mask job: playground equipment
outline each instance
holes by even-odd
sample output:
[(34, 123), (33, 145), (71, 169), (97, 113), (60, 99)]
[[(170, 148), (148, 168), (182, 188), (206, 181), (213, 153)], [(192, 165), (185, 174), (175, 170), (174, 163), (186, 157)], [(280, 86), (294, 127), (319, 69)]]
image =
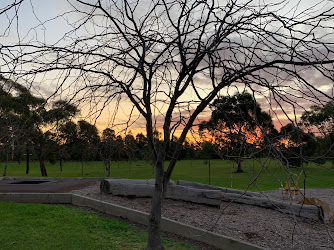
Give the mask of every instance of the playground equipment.
[(295, 181), (292, 183), (286, 182), (286, 184), (284, 188), (285, 192), (285, 194), (289, 194), (290, 193), (293, 198), (294, 196), (299, 194), (298, 182), (296, 181)]

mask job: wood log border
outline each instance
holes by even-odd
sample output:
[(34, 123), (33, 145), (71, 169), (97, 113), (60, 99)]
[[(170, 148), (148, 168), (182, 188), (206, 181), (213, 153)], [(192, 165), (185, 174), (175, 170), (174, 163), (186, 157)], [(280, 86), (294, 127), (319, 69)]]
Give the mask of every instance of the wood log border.
[(181, 180), (180, 179), (177, 183), (177, 185), (178, 185), (195, 188), (198, 189), (215, 190), (219, 190), (223, 192), (224, 193), (235, 193), (235, 194), (251, 196), (257, 197), (261, 197), (263, 196), (259, 193), (247, 191), (240, 190), (222, 187), (214, 186), (200, 183), (192, 182)]
[[(323, 210), (320, 206), (297, 204), (267, 198), (258, 193), (242, 191), (238, 190), (212, 186), (208, 185), (183, 181), (179, 181), (177, 186), (174, 182), (170, 182), (166, 194), (166, 198), (191, 202), (209, 205), (220, 206), (222, 201), (227, 202), (233, 202), (237, 203), (257, 206), (278, 211), (282, 213), (294, 215), (324, 223), (324, 214)], [(148, 180), (113, 179), (106, 179), (101, 181), (100, 188), (101, 192), (111, 194), (117, 196), (148, 197), (152, 197), (154, 190), (154, 179)]]

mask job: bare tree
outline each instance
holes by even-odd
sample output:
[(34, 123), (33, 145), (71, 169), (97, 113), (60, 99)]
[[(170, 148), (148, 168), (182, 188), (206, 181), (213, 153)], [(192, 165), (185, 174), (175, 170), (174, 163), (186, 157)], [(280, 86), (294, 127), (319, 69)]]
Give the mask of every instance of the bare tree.
[[(71, 94), (73, 100), (87, 101), (98, 106), (97, 113), (112, 102), (118, 104), (126, 98), (132, 103), (132, 107), (127, 108), (129, 117), (126, 124), (143, 119), (146, 125), (146, 132), (152, 158), (155, 163), (156, 177), (155, 188), (149, 220), (148, 249), (161, 249), (160, 230), (161, 209), (168, 184), (180, 151), (189, 131), (195, 126), (200, 115), (217, 95), (233, 87), (246, 88), (255, 95), (268, 100), (267, 106), (279, 115), (277, 110), (283, 108), (283, 113), (291, 119), (295, 118), (307, 102), (316, 103), (333, 98), (331, 94), (321, 91), (320, 85), (333, 86), (334, 45), (332, 41), (333, 27), (333, 2), (324, 0), (311, 7), (299, 0), (296, 6), (293, 1), (266, 1), (228, 0), (224, 1), (180, 0), (104, 0), (68, 0), (69, 7), (62, 13), (45, 21), (38, 19), (40, 23), (23, 35), (18, 36), (18, 41), (1, 45), (1, 72), (9, 77), (14, 75), (30, 83), (37, 79), (50, 79), (49, 84), (55, 88), (53, 97)], [(44, 38), (40, 30), (48, 31), (57, 22), (61, 23), (63, 34), (49, 39)], [(176, 129), (181, 132), (171, 156), (167, 170), (164, 170), (164, 162), (169, 151), (172, 137)], [(154, 142), (154, 131), (160, 127), (163, 131), (163, 145), (158, 147)], [(15, 20), (9, 18), (9, 25), (17, 24)], [(18, 11), (12, 15), (21, 15)]]

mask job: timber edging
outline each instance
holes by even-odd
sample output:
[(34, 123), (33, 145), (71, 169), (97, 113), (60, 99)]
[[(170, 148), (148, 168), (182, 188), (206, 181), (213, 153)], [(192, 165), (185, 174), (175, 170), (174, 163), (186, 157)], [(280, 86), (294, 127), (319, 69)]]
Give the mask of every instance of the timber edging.
[[(75, 194), (67, 193), (0, 193), (0, 202), (31, 203), (60, 204), (73, 204), (73, 205), (91, 208), (103, 213), (110, 214), (118, 217), (125, 218), (131, 221), (148, 226), (148, 213), (143, 212), (117, 205)], [(178, 222), (162, 217), (161, 226), (163, 231), (164, 231), (178, 235), (204, 243), (221, 249), (232, 250), (245, 250), (266, 249), (259, 246), (225, 236), (214, 233)]]

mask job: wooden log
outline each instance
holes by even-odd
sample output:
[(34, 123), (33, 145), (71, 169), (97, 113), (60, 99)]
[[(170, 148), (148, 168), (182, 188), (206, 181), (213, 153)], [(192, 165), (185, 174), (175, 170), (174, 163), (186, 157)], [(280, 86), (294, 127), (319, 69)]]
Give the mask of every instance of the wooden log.
[[(296, 204), (265, 198), (249, 196), (242, 194), (222, 192), (221, 190), (213, 190), (199, 189), (186, 186), (176, 185), (172, 182), (167, 189), (166, 198), (210, 205), (220, 205), (221, 201), (238, 203), (258, 206), (270, 209), (273, 209), (283, 213), (290, 214), (310, 219), (317, 221), (324, 222), (324, 214), (322, 208), (317, 206), (304, 205)], [(152, 197), (154, 190), (154, 181), (150, 180), (136, 180), (114, 179), (108, 179), (101, 181), (100, 187), (102, 192), (109, 193), (116, 195), (141, 197)]]
[(307, 205), (303, 205), (297, 204), (281, 201), (265, 198), (245, 196), (241, 196), (241, 195), (230, 193), (223, 194), (221, 199), (222, 201), (239, 203), (241, 204), (245, 204), (258, 206), (270, 209), (276, 210), (283, 213), (290, 214), (306, 218), (311, 219), (315, 221), (324, 222), (324, 214), (323, 209), (319, 206)]
[(155, 179), (133, 179), (117, 178), (109, 178), (102, 181), (106, 181), (110, 183), (123, 183), (140, 184), (145, 184), (154, 185), (155, 183)]
[[(135, 180), (113, 179), (107, 179), (101, 181), (100, 188), (101, 192), (108, 193), (115, 195), (122, 196), (145, 197), (152, 197), (154, 190), (154, 186), (150, 180), (147, 183), (147, 180)], [(167, 190), (166, 197), (172, 199), (181, 200), (204, 204), (213, 205), (219, 206), (221, 202), (221, 191), (217, 190), (205, 190), (195, 189), (188, 187), (177, 186), (174, 182), (170, 182)]]
[[(115, 183), (127, 183), (136, 184), (140, 184), (145, 185), (143, 184), (155, 185), (155, 179), (134, 179), (116, 178), (109, 178), (104, 180), (103, 181), (103, 182), (108, 181), (106, 182)], [(176, 183), (174, 181), (170, 180), (169, 183), (169, 185), (176, 185)]]
[[(104, 193), (109, 193), (115, 195), (129, 196), (142, 197), (152, 197), (155, 183), (155, 179), (144, 180), (134, 179), (129, 179), (109, 178), (111, 179), (106, 179), (101, 181), (100, 186), (100, 191)], [(169, 185), (170, 186), (176, 186), (175, 182), (171, 181), (170, 180)]]
[(195, 188), (198, 189), (215, 190), (219, 190), (223, 192), (224, 193), (233, 193), (241, 195), (245, 195), (250, 196), (259, 197), (263, 196), (259, 193), (253, 192), (240, 190), (227, 188), (223, 187), (214, 186), (210, 185), (187, 181), (179, 180), (177, 183), (177, 185)]
[(110, 186), (110, 193), (114, 195), (124, 196), (141, 197), (152, 197), (153, 195), (154, 189), (154, 185), (144, 184), (119, 183), (115, 183), (111, 185)]
[(176, 185), (177, 186), (172, 186), (168, 187), (166, 195), (166, 198), (170, 198), (171, 199), (187, 201), (197, 203), (211, 205), (219, 206), (221, 203), (222, 192), (219, 190), (210, 190), (198, 189)]

